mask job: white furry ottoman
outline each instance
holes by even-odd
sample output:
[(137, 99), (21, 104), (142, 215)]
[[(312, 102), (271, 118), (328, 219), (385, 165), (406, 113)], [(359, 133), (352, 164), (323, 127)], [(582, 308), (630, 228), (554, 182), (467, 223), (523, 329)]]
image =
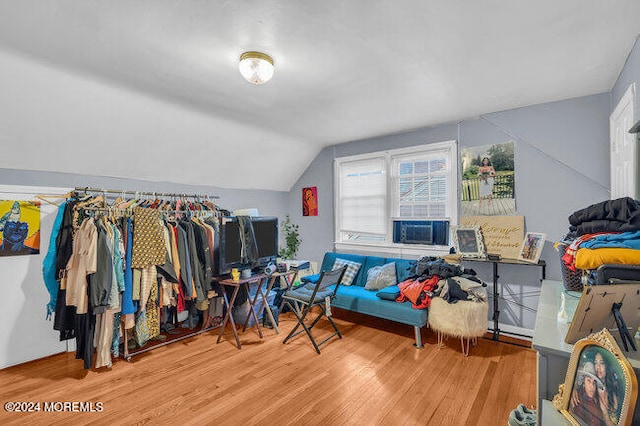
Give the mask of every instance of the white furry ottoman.
[(429, 325), (433, 330), (438, 332), (438, 348), (442, 347), (443, 335), (457, 337), (461, 339), (463, 355), (467, 356), (469, 352), (470, 341), (473, 340), (475, 345), (476, 338), (484, 335), (487, 329), (488, 315), (488, 303), (485, 301), (478, 302), (474, 301), (461, 301), (451, 304), (438, 296), (432, 299), (429, 309), (428, 320)]

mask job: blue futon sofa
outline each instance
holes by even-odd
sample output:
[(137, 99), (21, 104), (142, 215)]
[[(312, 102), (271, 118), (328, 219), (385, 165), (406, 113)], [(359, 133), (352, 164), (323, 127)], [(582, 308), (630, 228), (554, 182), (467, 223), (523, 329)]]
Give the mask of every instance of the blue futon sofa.
[[(384, 300), (376, 296), (377, 291), (367, 290), (364, 287), (367, 281), (368, 269), (395, 261), (396, 267), (397, 283), (404, 281), (412, 275), (415, 263), (413, 260), (346, 254), (327, 252), (324, 256), (320, 272), (332, 270), (336, 258), (357, 262), (362, 265), (351, 286), (341, 285), (338, 289), (336, 297), (332, 302), (332, 306), (343, 309), (378, 317), (413, 326), (416, 340), (415, 346), (422, 349), (421, 328), (427, 324), (428, 310), (419, 310), (413, 309), (410, 302), (401, 303), (390, 300)], [(316, 282), (320, 274), (302, 277), (301, 282)]]

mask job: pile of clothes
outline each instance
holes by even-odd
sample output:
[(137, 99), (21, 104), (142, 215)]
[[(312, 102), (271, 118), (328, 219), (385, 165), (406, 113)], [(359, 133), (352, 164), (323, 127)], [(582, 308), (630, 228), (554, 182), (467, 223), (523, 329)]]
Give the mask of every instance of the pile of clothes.
[(562, 257), (563, 262), (570, 271), (595, 269), (604, 264), (623, 264), (636, 265), (640, 264), (640, 201), (625, 197), (595, 204), (575, 212), (569, 216), (570, 230), (564, 240), (568, 244)]
[(456, 303), (460, 300), (482, 302), (486, 301), (485, 284), (476, 276), (476, 272), (472, 269), (463, 269), (460, 265), (447, 263), (444, 259), (432, 257), (423, 257), (416, 264), (414, 274), (406, 280), (398, 284), (401, 293), (395, 301), (401, 302), (410, 301), (414, 309), (424, 309), (428, 308), (433, 297), (440, 297), (451, 303)]

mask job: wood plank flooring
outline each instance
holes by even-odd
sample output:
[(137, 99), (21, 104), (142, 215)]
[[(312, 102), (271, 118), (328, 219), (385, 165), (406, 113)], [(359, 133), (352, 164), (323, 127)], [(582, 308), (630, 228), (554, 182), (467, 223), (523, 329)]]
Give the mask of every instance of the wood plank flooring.
[[(462, 357), (459, 340), (449, 339), (440, 351), (436, 345), (436, 337), (431, 330), (423, 330), (424, 349), (413, 348), (413, 327), (338, 310), (336, 323), (345, 337), (341, 340), (334, 338), (321, 347), (322, 354), (317, 356), (305, 334), (285, 345), (281, 342), (296, 322), (291, 314), (281, 315), (281, 334), (265, 328), (265, 338), (260, 340), (254, 328), (241, 333), (242, 351), (236, 348), (231, 331), (228, 327), (222, 342), (216, 345), (216, 330), (133, 357), (132, 362), (117, 359), (111, 369), (83, 370), (81, 361), (66, 353), (0, 370), (0, 401), (57, 402), (102, 402), (102, 412), (42, 412), (32, 413), (9, 413), (0, 409), (0, 424), (44, 424), (48, 425), (79, 424), (182, 424), (251, 425), (255, 424), (392, 425), (506, 425), (510, 411), (519, 403), (534, 405), (536, 392), (535, 350), (481, 339), (468, 357)], [(331, 334), (324, 318), (314, 331), (320, 337)]]

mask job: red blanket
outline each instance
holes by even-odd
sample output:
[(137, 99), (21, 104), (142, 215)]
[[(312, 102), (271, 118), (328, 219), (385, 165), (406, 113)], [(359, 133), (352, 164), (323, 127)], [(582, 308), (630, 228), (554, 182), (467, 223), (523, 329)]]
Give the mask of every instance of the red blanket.
[(398, 284), (400, 291), (400, 295), (395, 301), (400, 302), (411, 301), (413, 309), (424, 309), (429, 307), (431, 300), (431, 292), (436, 288), (439, 281), (439, 276), (435, 275), (424, 281), (419, 281), (419, 279), (409, 279)]

